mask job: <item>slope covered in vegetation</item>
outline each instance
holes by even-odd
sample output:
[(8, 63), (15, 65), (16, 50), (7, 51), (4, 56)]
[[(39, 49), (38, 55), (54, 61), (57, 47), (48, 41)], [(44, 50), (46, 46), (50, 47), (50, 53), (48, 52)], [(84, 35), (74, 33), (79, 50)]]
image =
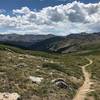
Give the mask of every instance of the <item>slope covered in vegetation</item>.
[[(60, 99), (66, 100), (66, 98), (69, 100), (71, 100), (74, 96), (76, 92), (76, 91), (83, 83), (84, 79), (81, 68), (79, 66), (84, 64), (87, 62), (84, 58), (80, 56), (76, 56), (68, 54), (64, 55), (58, 54), (52, 54), (40, 52), (27, 51), (20, 49), (8, 46), (2, 45), (0, 45), (0, 87), (0, 92), (7, 92), (11, 93), (16, 92), (21, 96), (22, 100), (32, 100), (36, 98), (38, 100), (44, 99), (48, 100), (48, 98), (51, 99), (53, 98), (53, 100), (62, 100)], [(61, 79), (66, 83), (67, 88), (57, 85), (52, 81), (57, 80), (58, 80)], [(41, 79), (44, 79), (38, 84), (30, 79), (30, 76), (43, 78)]]

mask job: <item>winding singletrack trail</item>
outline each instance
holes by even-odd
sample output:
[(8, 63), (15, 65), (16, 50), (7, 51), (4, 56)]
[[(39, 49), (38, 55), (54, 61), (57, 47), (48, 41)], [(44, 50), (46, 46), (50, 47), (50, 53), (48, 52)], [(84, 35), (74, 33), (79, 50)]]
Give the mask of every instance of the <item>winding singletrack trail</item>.
[(87, 93), (91, 91), (90, 88), (92, 83), (90, 79), (90, 72), (89, 74), (86, 70), (86, 67), (92, 64), (93, 62), (91, 59), (87, 58), (86, 59), (90, 62), (88, 64), (81, 66), (84, 76), (85, 80), (83, 85), (80, 87), (75, 96), (73, 100), (85, 100), (86, 96)]

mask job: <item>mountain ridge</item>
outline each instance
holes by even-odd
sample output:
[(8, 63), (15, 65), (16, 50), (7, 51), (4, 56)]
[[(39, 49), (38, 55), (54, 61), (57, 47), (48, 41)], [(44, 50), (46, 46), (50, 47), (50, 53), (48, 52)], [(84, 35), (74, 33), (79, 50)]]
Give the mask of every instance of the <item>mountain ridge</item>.
[[(78, 51), (86, 49), (87, 47), (91, 45), (92, 49), (93, 47), (95, 48), (99, 48), (100, 46), (100, 33), (92, 33), (90, 34), (86, 33), (82, 33), (80, 34), (71, 34), (67, 36), (61, 36), (49, 35), (51, 34), (47, 35), (19, 35), (13, 34), (15, 35), (0, 35), (0, 43), (3, 44), (14, 46), (16, 47), (16, 46), (21, 48), (34, 50), (37, 51), (55, 52), (62, 53), (66, 53)], [(8, 39), (6, 39), (3, 37), (5, 37)], [(9, 36), (8, 37), (8, 38), (6, 37)]]

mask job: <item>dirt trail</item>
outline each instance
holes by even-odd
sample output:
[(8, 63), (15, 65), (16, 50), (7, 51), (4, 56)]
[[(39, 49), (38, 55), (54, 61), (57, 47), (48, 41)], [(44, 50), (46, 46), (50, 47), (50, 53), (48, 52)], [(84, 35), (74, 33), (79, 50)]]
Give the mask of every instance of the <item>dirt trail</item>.
[(86, 95), (90, 90), (91, 92), (90, 88), (92, 83), (90, 79), (90, 72), (89, 74), (86, 70), (86, 67), (92, 64), (93, 62), (91, 59), (87, 58), (86, 59), (90, 62), (87, 64), (82, 66), (81, 65), (84, 76), (85, 80), (83, 85), (80, 87), (75, 96), (73, 100), (85, 100), (86, 96)]

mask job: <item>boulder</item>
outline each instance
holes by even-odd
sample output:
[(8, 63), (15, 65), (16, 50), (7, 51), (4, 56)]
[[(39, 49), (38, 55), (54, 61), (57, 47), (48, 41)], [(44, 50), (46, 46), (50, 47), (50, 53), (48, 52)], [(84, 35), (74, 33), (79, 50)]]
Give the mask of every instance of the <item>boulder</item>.
[(0, 93), (0, 100), (20, 100), (20, 95), (16, 93)]
[(31, 76), (28, 78), (31, 79), (32, 82), (38, 84), (40, 84), (43, 79), (44, 78), (39, 77)]
[(65, 89), (69, 87), (69, 85), (62, 79), (56, 79), (51, 81), (57, 86), (61, 88), (64, 88)]

